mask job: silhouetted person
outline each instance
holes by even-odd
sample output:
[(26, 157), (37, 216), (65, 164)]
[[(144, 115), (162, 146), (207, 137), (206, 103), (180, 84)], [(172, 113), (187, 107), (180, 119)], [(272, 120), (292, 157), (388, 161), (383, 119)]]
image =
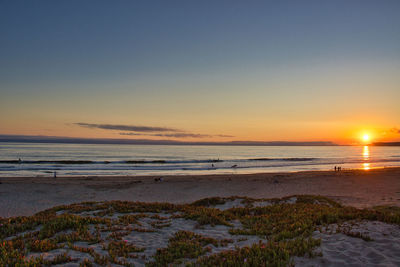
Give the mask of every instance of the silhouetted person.
[(57, 178), (57, 174), (55, 170), (54, 173), (54, 178)]
[(334, 170), (336, 173), (337, 169), (337, 166), (334, 166)]
[(20, 163), (21, 165), (21, 161), (22, 162), (20, 158), (18, 160), (19, 165)]

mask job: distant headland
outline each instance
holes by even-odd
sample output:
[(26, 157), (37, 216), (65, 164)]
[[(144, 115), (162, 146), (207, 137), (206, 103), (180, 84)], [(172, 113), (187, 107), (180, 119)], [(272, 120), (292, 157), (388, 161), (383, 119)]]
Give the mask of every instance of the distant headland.
[(375, 146), (400, 146), (400, 142), (376, 142), (372, 144)]

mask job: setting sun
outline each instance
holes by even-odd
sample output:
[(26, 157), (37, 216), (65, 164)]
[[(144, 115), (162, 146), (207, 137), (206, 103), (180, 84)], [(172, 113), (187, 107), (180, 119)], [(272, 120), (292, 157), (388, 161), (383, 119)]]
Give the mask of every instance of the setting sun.
[(362, 138), (364, 142), (368, 142), (370, 139), (370, 135), (368, 134), (364, 134), (362, 137)]

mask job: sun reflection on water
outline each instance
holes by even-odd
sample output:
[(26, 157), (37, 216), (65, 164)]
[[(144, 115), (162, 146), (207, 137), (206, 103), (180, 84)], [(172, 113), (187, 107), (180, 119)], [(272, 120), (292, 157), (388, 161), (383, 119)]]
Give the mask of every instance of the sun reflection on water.
[[(363, 149), (362, 156), (364, 161), (368, 161), (370, 158), (370, 153), (369, 148), (368, 146), (364, 146)], [(361, 167), (365, 170), (370, 170), (370, 164), (369, 162), (365, 162), (364, 164), (363, 162), (363, 167)]]
[(368, 146), (364, 146), (363, 149), (363, 159), (365, 160), (369, 160), (370, 154), (369, 148)]
[(370, 170), (370, 163), (363, 163), (363, 169), (366, 170)]

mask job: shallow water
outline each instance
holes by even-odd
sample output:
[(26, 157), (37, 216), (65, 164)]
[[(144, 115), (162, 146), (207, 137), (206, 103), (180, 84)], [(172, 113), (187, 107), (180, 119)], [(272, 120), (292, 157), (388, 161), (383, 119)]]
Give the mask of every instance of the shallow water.
[(344, 168), (359, 168), (366, 169), (382, 167), (400, 166), (400, 147), (348, 146), (188, 146), (142, 145), (61, 144), (19, 143), (0, 143), (0, 176), (51, 176), (56, 171), (58, 175), (77, 176), (88, 175), (92, 176), (109, 175), (164, 175), (241, 173), (319, 170), (331, 170), (335, 165)]

